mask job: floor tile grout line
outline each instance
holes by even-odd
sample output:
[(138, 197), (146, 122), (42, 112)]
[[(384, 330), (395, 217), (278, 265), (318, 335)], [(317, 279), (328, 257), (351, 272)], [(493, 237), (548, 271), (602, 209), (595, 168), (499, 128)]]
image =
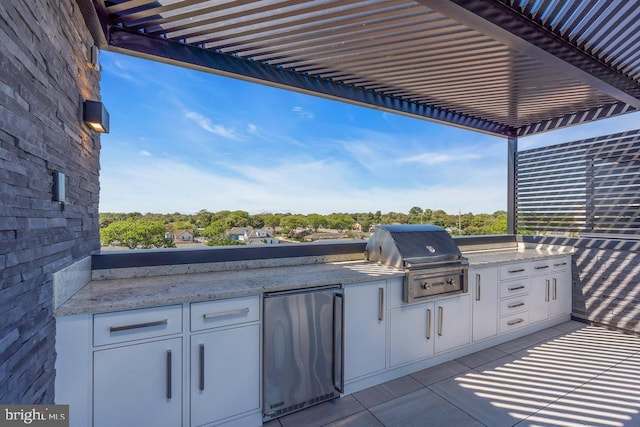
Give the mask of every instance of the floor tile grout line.
[(446, 401), (453, 406), (480, 424), (486, 427), (488, 427), (487, 425), (470, 414), (462, 408), (461, 408), (441, 394), (427, 386), (428, 387), (424, 387), (428, 389), (432, 392), (437, 395), (441, 398)]
[[(537, 411), (529, 415), (525, 418), (512, 425), (514, 427), (518, 424), (524, 421), (546, 409), (553, 404), (566, 397), (570, 394), (577, 391), (580, 388), (594, 380), (606, 372), (612, 369), (619, 364), (633, 356), (628, 356), (628, 357), (612, 366), (586, 380), (582, 383), (566, 393), (545, 405)], [(560, 335), (568, 335), (576, 331), (568, 331)]]

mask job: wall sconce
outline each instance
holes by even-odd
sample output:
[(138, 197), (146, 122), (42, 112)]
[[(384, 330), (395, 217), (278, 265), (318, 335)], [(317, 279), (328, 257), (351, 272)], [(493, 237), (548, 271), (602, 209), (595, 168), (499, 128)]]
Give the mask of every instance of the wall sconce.
[(87, 100), (84, 103), (83, 121), (96, 132), (105, 133), (109, 133), (109, 114), (102, 102)]
[(65, 189), (66, 185), (65, 178), (66, 180), (65, 174), (58, 171), (53, 171), (53, 191), (52, 189), (53, 196), (53, 200), (64, 204), (66, 197), (65, 193), (66, 193)]

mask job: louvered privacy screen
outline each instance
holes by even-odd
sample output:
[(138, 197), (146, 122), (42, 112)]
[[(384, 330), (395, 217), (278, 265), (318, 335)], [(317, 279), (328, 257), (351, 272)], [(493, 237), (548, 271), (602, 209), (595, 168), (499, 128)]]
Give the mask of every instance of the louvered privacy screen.
[(640, 236), (640, 130), (628, 132), (517, 152), (516, 193), (516, 224), (518, 232), (530, 234), (556, 232), (579, 234), (622, 234)]

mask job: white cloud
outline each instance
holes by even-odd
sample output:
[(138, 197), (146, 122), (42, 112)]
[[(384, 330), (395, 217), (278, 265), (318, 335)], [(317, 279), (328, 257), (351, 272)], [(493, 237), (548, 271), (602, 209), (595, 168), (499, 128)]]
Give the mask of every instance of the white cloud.
[(241, 140), (242, 138), (234, 129), (225, 127), (225, 126), (217, 124), (213, 124), (210, 119), (196, 112), (189, 111), (185, 113), (185, 117), (194, 122), (201, 128), (208, 132), (219, 135), (227, 139), (236, 140)]
[[(442, 209), (450, 213), (463, 212), (492, 212), (499, 209), (505, 209), (506, 185), (496, 185), (495, 177), (479, 175), (476, 179), (454, 185), (424, 185), (412, 188), (400, 186), (392, 189), (384, 183), (358, 183), (350, 165), (337, 161), (288, 162), (278, 165), (238, 168), (239, 177), (224, 176), (216, 171), (199, 169), (172, 159), (158, 160), (153, 157), (134, 166), (120, 163), (105, 166), (101, 181), (100, 211), (179, 212), (194, 213), (201, 209), (213, 211), (242, 209), (252, 213), (269, 212), (319, 213), (384, 211), (407, 212), (413, 206), (428, 207), (432, 209)], [(129, 184), (136, 181), (135, 187)]]
[(301, 118), (310, 120), (314, 119), (315, 115), (313, 113), (306, 110), (302, 107), (300, 106), (296, 106), (292, 108), (292, 111), (296, 113)]
[(468, 154), (436, 152), (425, 152), (416, 155), (398, 159), (398, 163), (417, 163), (427, 165), (445, 164), (453, 162), (458, 162), (468, 160), (473, 160), (481, 158), (481, 155), (472, 154)]
[(149, 157), (153, 155), (149, 152), (145, 150), (141, 150), (137, 153), (140, 155), (145, 157)]

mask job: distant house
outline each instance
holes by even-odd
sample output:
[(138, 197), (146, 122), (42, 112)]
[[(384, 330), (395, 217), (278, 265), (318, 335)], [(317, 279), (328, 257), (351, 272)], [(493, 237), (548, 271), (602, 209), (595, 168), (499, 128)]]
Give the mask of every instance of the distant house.
[(229, 239), (232, 240), (240, 241), (244, 242), (245, 240), (254, 229), (251, 227), (234, 227), (229, 230), (226, 233)]
[(247, 244), (275, 244), (280, 243), (278, 239), (273, 238), (272, 234), (268, 231), (264, 229), (258, 230), (253, 230), (249, 233), (245, 235), (244, 240)]
[(194, 234), (192, 230), (184, 229), (180, 229), (182, 230), (176, 230), (172, 233), (173, 235), (173, 239), (175, 243), (190, 243), (194, 241)]

